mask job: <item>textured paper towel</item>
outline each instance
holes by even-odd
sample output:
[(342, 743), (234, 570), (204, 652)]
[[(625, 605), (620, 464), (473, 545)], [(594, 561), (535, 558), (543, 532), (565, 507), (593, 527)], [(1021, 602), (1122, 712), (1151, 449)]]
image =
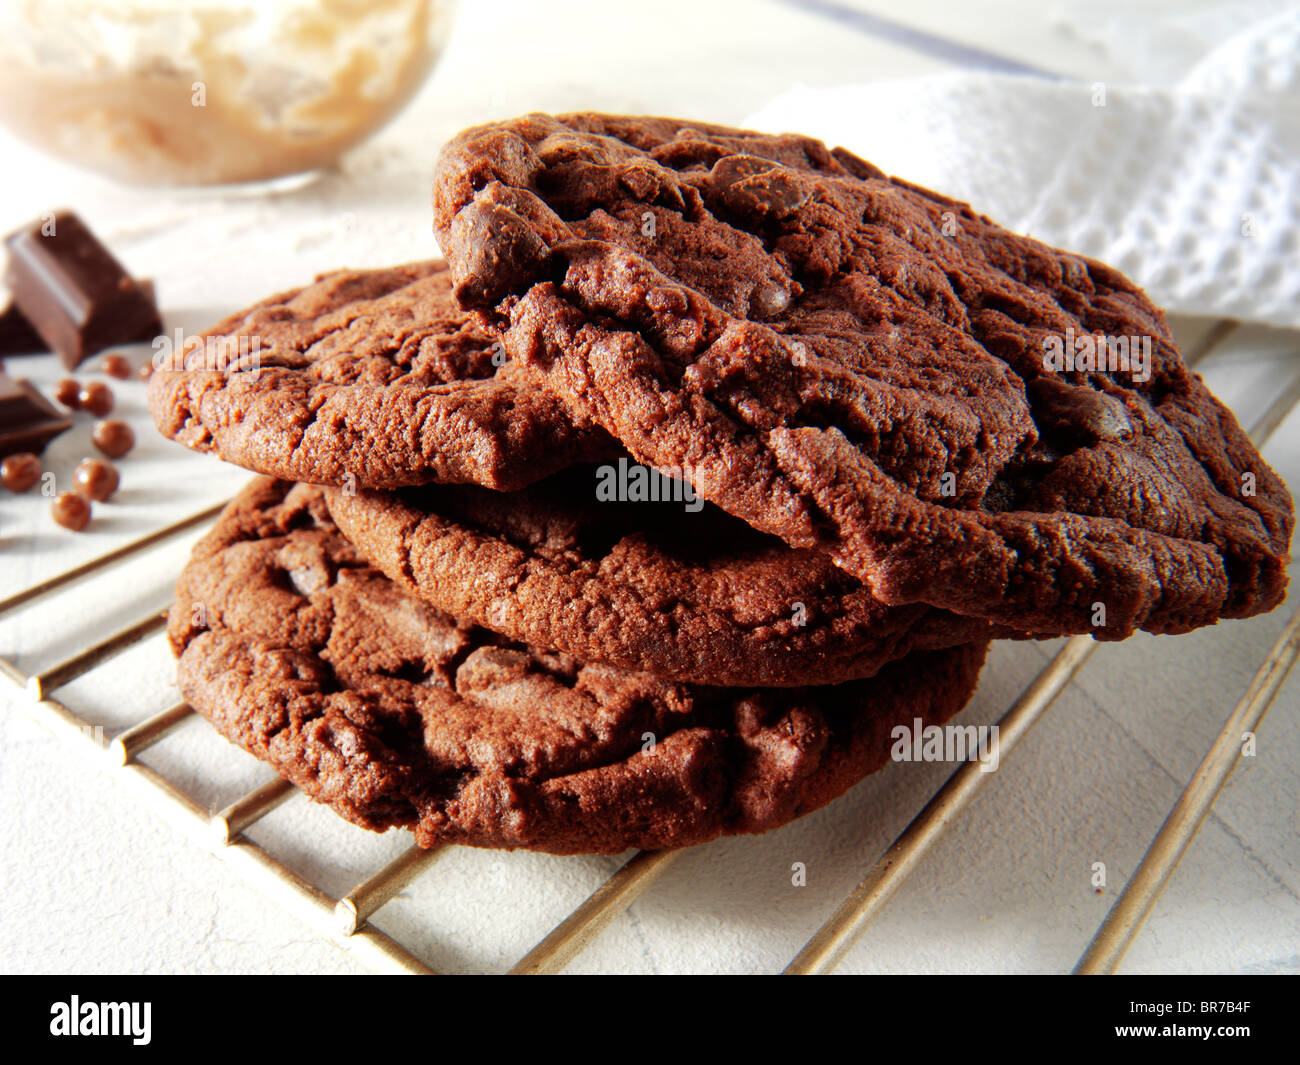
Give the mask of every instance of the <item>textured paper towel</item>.
[(1300, 327), (1300, 272), (1289, 268), (1300, 249), (1300, 13), (1290, 10), (1256, 23), (1214, 48), (1170, 90), (1095, 83), (1058, 83), (978, 73), (958, 73), (840, 88), (798, 88), (782, 95), (750, 118), (747, 124), (770, 131), (795, 129), (847, 147), (892, 173), (962, 199), (1009, 228), (1114, 264), (1144, 286), (1166, 309)]

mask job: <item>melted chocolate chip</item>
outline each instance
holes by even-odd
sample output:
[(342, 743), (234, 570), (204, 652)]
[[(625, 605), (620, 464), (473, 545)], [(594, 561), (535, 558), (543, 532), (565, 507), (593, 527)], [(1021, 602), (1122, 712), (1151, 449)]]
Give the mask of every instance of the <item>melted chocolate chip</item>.
[(1132, 427), (1122, 402), (1118, 399), (1084, 385), (1075, 385), (1053, 376), (1042, 376), (1030, 382), (1027, 389), (1035, 420), (1044, 438), (1062, 450), (1068, 451), (1102, 442), (1118, 441), (1131, 435)]

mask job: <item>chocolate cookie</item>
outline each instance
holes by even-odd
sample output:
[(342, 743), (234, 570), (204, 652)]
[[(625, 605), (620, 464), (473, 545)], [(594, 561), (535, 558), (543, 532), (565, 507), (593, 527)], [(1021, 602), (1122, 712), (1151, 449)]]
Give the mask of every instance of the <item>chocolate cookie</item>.
[(314, 798), (368, 829), (412, 826), (421, 845), (445, 842), (569, 853), (686, 846), (726, 833), (765, 831), (819, 807), (889, 760), (894, 725), (941, 722), (959, 709), (972, 693), (986, 644), (907, 656), (868, 680), (820, 688), (749, 690), (684, 685), (511, 642), (409, 596), (363, 560), (331, 523), (321, 489), (258, 478), (236, 499), (197, 547), (179, 582), (169, 627), (184, 696), (226, 736), (269, 763)]
[(161, 432), (195, 450), (209, 452), (255, 471), (307, 482), (385, 487), (440, 481), (481, 483), (499, 489), (516, 488), (580, 458), (600, 455), (609, 445), (600, 430), (576, 429), (561, 403), (548, 393), (519, 385), (517, 369), (505, 362), (499, 343), (454, 304), (445, 263), (427, 262), (380, 270), (328, 274), (305, 288), (278, 295), (228, 318), (192, 341), (183, 356), (153, 374), (149, 383), (150, 408)]
[(845, 150), (793, 135), (772, 136), (668, 119), (530, 115), (465, 131), (442, 152), (435, 178), (435, 225), (462, 300), (492, 316), (510, 355), (565, 401), (578, 422), (604, 427), (643, 463), (683, 468), (700, 495), (794, 547), (825, 550), (888, 605), (922, 602), (1026, 630), (1122, 638), (1138, 628), (1170, 633), (1270, 609), (1282, 599), (1293, 514), (1287, 491), (1226, 410), (1184, 366), (1160, 311), (1118, 271), (1005, 231), (964, 204), (892, 178)]
[[(517, 493), (500, 493), (474, 486), (429, 486), (384, 493), (327, 491), (331, 516), (364, 557), (401, 587), (434, 605), (523, 642), (678, 680), (717, 685), (791, 686), (835, 683), (874, 674), (887, 662), (919, 649), (947, 647), (1000, 635), (983, 619), (964, 618), (921, 605), (886, 607), (821, 552), (793, 549), (701, 500), (673, 501), (669, 480), (659, 480), (636, 496), (627, 488), (640, 468), (626, 462), (572, 467)], [(626, 498), (614, 498), (620, 477)]]

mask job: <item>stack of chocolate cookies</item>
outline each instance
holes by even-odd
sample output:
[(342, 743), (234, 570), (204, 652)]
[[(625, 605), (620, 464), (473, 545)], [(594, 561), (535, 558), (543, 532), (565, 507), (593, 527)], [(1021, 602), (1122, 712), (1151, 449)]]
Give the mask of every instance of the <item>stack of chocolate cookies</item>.
[(370, 828), (413, 827), (417, 840), (574, 853), (686, 846), (726, 833), (766, 831), (823, 805), (889, 760), (895, 727), (940, 724), (969, 700), (990, 639), (1175, 632), (1268, 610), (1282, 600), (1293, 515), (1290, 497), (1227, 411), (1184, 366), (1159, 309), (1117, 271), (1007, 232), (962, 204), (890, 177), (852, 154), (812, 141), (659, 118), (529, 115), (464, 132), (442, 151), (434, 182), (435, 227), (448, 261), (329, 275), (226, 319), (150, 380), (151, 409), (163, 434), (263, 474), (232, 503), (182, 573), (169, 631), (184, 696), (226, 735), (350, 820)]

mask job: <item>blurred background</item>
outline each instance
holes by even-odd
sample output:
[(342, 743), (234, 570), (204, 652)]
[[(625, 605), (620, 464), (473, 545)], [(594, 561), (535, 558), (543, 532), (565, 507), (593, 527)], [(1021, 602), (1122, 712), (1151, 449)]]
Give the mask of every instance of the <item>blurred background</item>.
[[(0, 142), (7, 160), (0, 223), (8, 230), (52, 204), (73, 204), (139, 274), (157, 275), (164, 302), (192, 306), (220, 276), (223, 296), (238, 304), (324, 269), (385, 264), (433, 254), (428, 207), (429, 176), (440, 143), (466, 125), (534, 110), (607, 110), (796, 129), (843, 143), (890, 171), (972, 201), (997, 220), (1089, 254), (1108, 254), (1181, 309), (1182, 290), (1134, 251), (1143, 218), (1114, 217), (1113, 208), (1178, 208), (1185, 222), (1198, 181), (1216, 190), (1220, 226), (1236, 230), (1259, 175), (1258, 143), (1205, 143), (1225, 122), (1249, 141), (1252, 128), (1294, 175), (1297, 155), (1296, 4), (1282, 0), (986, 0), (977, 3), (930, 0), (664, 0), (651, 8), (580, 0), (433, 0), (128, 3), (115, 0), (4, 0), (0, 10)], [(246, 180), (320, 168), (316, 178), (256, 187), (267, 195), (159, 192), (158, 185)], [(202, 250), (203, 276), (173, 268), (181, 242)], [(1069, 173), (1089, 194), (1069, 205), (1059, 186)], [(142, 183), (134, 187), (94, 180), (85, 168)], [(1091, 199), (1109, 187), (1105, 208), (1087, 219)], [(1038, 201), (1052, 195), (1056, 218)], [(1203, 277), (1194, 295), (1215, 291)], [(1290, 211), (1283, 196), (1266, 208)], [(1161, 236), (1179, 220), (1159, 219)], [(848, 85), (869, 90), (821, 94)], [(1211, 162), (1229, 171), (1205, 176)]]

